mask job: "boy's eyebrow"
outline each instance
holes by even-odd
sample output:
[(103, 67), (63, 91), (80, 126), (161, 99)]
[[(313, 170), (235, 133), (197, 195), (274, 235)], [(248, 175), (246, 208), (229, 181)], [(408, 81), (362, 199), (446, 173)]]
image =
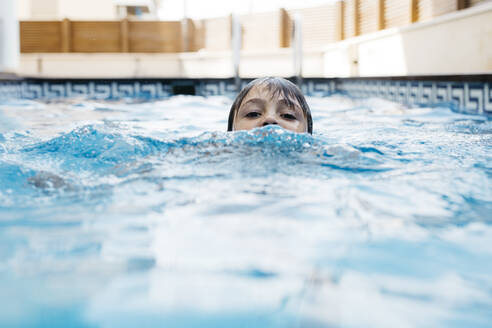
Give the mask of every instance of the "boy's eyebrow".
[(249, 104), (250, 103), (256, 104), (261, 106), (265, 104), (265, 100), (264, 100), (260, 98), (252, 98), (245, 102), (246, 103), (241, 104), (240, 108), (241, 108), (245, 105)]
[(283, 98), (278, 101), (279, 105), (282, 105), (287, 107), (293, 110), (298, 110), (302, 111), (302, 108), (294, 102), (292, 100)]

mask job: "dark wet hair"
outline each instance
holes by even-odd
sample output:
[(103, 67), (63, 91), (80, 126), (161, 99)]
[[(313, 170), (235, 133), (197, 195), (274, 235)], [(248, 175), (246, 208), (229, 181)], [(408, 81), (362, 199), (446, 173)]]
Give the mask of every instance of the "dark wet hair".
[(244, 99), (251, 89), (255, 86), (263, 86), (275, 97), (282, 95), (287, 101), (289, 106), (294, 106), (293, 99), (297, 100), (307, 120), (307, 132), (312, 134), (312, 119), (309, 107), (301, 90), (293, 83), (285, 79), (277, 77), (266, 77), (257, 79), (256, 79), (247, 84), (240, 92), (233, 103), (229, 112), (228, 125), (228, 131), (232, 131), (234, 122), (234, 118)]

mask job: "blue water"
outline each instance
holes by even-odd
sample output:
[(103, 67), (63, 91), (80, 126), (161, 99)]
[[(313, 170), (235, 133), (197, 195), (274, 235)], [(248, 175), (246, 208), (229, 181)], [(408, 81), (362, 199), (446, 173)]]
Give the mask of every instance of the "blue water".
[(0, 100), (0, 327), (490, 327), (492, 308), (492, 122), (483, 117), (458, 114), (446, 108), (408, 108), (378, 99), (354, 100), (340, 96), (308, 99), (313, 111), (314, 135), (296, 134), (272, 126), (247, 132), (224, 133), (231, 98), (176, 97), (156, 102), (121, 101), (112, 103), (81, 99), (49, 101)]

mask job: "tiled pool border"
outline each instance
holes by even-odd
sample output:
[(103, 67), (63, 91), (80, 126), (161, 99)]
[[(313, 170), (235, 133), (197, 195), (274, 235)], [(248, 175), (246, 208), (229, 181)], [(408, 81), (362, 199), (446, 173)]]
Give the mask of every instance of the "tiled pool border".
[[(436, 106), (443, 105), (452, 106), (454, 110), (471, 113), (492, 115), (492, 74), (476, 75), (442, 76), (398, 77), (352, 78), (305, 78), (302, 83), (302, 88), (306, 95), (313, 96), (326, 96), (338, 93), (346, 94), (356, 98), (378, 97), (412, 106)], [(136, 98), (153, 99), (165, 98), (175, 94), (192, 94), (204, 96), (221, 95), (234, 95), (236, 91), (234, 79), (60, 79), (20, 78), (18, 79), (0, 79), (0, 100), (9, 98), (26, 99), (47, 99), (81, 97), (104, 99)], [(243, 79), (240, 84), (244, 85), (251, 80)]]

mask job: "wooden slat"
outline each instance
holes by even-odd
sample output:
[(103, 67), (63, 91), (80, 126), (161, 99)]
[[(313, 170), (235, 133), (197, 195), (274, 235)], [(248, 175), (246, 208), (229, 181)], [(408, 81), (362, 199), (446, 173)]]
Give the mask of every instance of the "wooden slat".
[(181, 51), (186, 52), (195, 51), (195, 34), (196, 28), (193, 20), (191, 19), (182, 19), (181, 24), (182, 42)]
[(420, 0), (411, 0), (411, 23), (417, 22), (418, 20), (418, 1)]
[(358, 12), (358, 0), (345, 0), (343, 7), (343, 33), (344, 39), (350, 38), (359, 35)]
[(129, 20), (125, 18), (126, 19), (121, 20), (120, 25), (120, 38), (121, 44), (120, 51), (123, 52), (129, 52)]
[(419, 0), (417, 8), (418, 14), (418, 21), (425, 21), (444, 14), (458, 10), (458, 0)]
[(130, 52), (164, 52), (162, 53), (179, 52), (182, 50), (182, 43), (181, 22), (177, 21), (131, 21), (129, 24), (129, 36)]
[(72, 52), (79, 52), (91, 53), (96, 52), (121, 52), (121, 43), (120, 22), (116, 21), (95, 21), (91, 22), (87, 21), (72, 21)]
[(205, 25), (203, 20), (194, 20), (193, 23), (193, 35), (192, 46), (191, 50), (193, 51), (197, 51), (201, 49), (205, 48)]
[(285, 48), (291, 47), (290, 46), (291, 36), (291, 25), (291, 19), (288, 12), (284, 9), (282, 9), (284, 8), (280, 9), (281, 20), (280, 25), (281, 23), (280, 30), (280, 47)]
[(231, 47), (231, 17), (222, 17), (218, 18), (207, 19), (203, 21), (203, 44), (205, 49), (212, 51), (220, 51), (229, 50)]
[(61, 38), (62, 46), (61, 44), (62, 52), (70, 52), (71, 50), (71, 23), (68, 19), (64, 19), (61, 23)]
[(364, 34), (374, 32), (379, 30), (379, 9), (377, 0), (359, 0), (359, 5), (358, 9), (360, 25), (360, 34)]
[(62, 52), (61, 26), (61, 22), (57, 21), (20, 21), (20, 49), (22, 53), (49, 52)]
[(385, 12), (385, 0), (377, 0), (377, 14), (378, 30), (381, 30), (385, 28), (385, 16), (384, 18)]
[(412, 0), (384, 0), (384, 24), (385, 28), (399, 27), (411, 24), (412, 20)]
[(281, 47), (281, 28), (282, 24), (281, 13), (280, 11), (276, 11), (272, 12), (260, 13), (241, 16), (241, 23), (243, 30), (242, 49), (247, 50), (252, 50), (275, 49)]
[(312, 48), (321, 47), (327, 44), (339, 41), (342, 39), (342, 4), (338, 1), (337, 3), (316, 7), (301, 9), (295, 9), (289, 11), (290, 16), (296, 15), (300, 15), (302, 19), (303, 39), (303, 44), (304, 48)]

